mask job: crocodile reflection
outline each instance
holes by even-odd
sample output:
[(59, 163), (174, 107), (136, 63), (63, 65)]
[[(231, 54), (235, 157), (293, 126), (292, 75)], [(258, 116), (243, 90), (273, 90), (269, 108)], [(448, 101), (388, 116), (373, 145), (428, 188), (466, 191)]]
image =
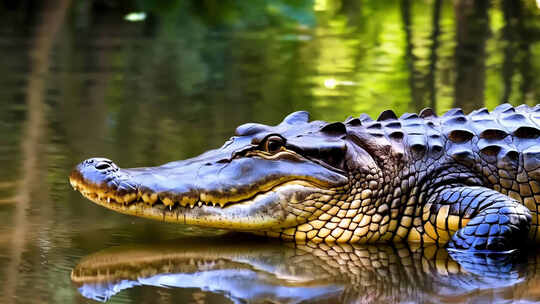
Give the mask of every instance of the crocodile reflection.
[(540, 286), (540, 281), (536, 275), (536, 254), (492, 254), (488, 255), (452, 252), (436, 247), (413, 247), (403, 244), (392, 245), (320, 244), (309, 243), (301, 244), (246, 240), (183, 239), (174, 242), (148, 245), (112, 247), (90, 255), (82, 259), (72, 272), (71, 278), (84, 297), (105, 301), (122, 290), (142, 285), (162, 287), (196, 288), (206, 292), (221, 294), (236, 303), (276, 303), (333, 302), (345, 303), (402, 302), (427, 302), (475, 300), (519, 299), (540, 300), (540, 295), (534, 293), (534, 286)]

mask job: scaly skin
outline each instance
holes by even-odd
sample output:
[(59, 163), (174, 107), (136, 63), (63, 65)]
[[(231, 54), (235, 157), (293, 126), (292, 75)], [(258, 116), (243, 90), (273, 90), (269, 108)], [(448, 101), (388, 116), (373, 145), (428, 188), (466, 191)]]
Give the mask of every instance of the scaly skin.
[(466, 115), (459, 109), (450, 110), (440, 118), (429, 108), (418, 114), (405, 114), (398, 119), (392, 111), (384, 111), (375, 122), (366, 115), (334, 123), (310, 121), (307, 112), (294, 112), (278, 125), (245, 124), (237, 128), (235, 136), (222, 147), (205, 153), (198, 157), (151, 168), (121, 169), (107, 159), (91, 159), (79, 164), (70, 177), (73, 187), (95, 202), (118, 212), (166, 221), (244, 231), (295, 241), (368, 243), (390, 241), (402, 241), (445, 244), (455, 249), (503, 251), (515, 248), (527, 240), (539, 240), (538, 207), (540, 200), (540, 107), (512, 106), (503, 104), (490, 113), (485, 108)]

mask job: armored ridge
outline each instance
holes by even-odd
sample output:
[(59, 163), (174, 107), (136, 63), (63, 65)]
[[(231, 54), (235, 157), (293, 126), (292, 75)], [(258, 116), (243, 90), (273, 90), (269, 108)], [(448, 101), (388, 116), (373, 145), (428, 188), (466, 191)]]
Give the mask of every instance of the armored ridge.
[[(383, 209), (390, 207), (390, 228), (399, 225), (391, 239), (415, 241), (446, 243), (457, 230), (463, 227), (484, 208), (489, 208), (490, 214), (496, 210), (492, 205), (500, 201), (507, 201), (508, 197), (527, 206), (533, 215), (529, 237), (536, 240), (538, 230), (536, 205), (540, 200), (539, 140), (540, 108), (523, 106), (514, 108), (506, 104), (498, 107), (491, 113), (485, 109), (477, 110), (466, 116), (459, 108), (451, 110), (441, 117), (436, 117), (431, 109), (425, 109), (419, 115), (406, 113), (398, 119), (392, 111), (384, 111), (375, 122), (365, 115), (357, 119), (350, 119), (345, 122), (349, 134), (359, 139), (355, 141), (377, 159), (380, 168), (385, 168), (385, 175), (383, 193), (378, 198)], [(472, 235), (482, 236), (498, 231), (497, 237), (510, 232), (501, 225), (489, 225), (496, 222), (502, 224), (515, 214), (524, 219), (528, 217), (523, 207), (516, 209), (505, 210), (510, 216), (497, 213), (489, 216), (490, 224), (480, 220), (483, 214), (469, 224), (467, 239), (473, 241)], [(515, 220), (515, 224), (526, 221)], [(464, 241), (456, 237), (456, 241)]]
[(111, 160), (96, 158), (87, 160), (77, 166), (70, 177), (72, 186), (94, 202), (118, 212), (166, 221), (231, 229), (299, 241), (310, 240), (314, 242), (360, 242), (402, 241), (445, 244), (457, 248), (475, 250), (508, 250), (525, 241), (539, 239), (537, 206), (540, 200), (540, 107), (512, 106), (505, 104), (490, 112), (483, 108), (467, 115), (455, 108), (438, 118), (430, 108), (418, 114), (404, 114), (399, 118), (391, 111), (385, 111), (374, 121), (366, 115), (333, 123), (310, 121), (308, 112), (292, 112), (277, 127), (251, 123), (238, 127), (234, 136), (219, 149), (209, 151), (197, 157), (150, 168), (120, 169)]

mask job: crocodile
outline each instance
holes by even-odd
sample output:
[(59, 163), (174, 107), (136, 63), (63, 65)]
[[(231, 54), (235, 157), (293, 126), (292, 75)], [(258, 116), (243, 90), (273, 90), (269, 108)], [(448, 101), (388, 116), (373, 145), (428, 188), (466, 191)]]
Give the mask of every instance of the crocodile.
[(391, 110), (385, 110), (375, 120), (365, 114), (338, 122), (311, 121), (308, 112), (300, 111), (288, 115), (282, 122), (275, 126), (253, 123), (240, 124), (233, 136), (220, 148), (208, 151), (196, 157), (153, 167), (123, 169), (107, 158), (90, 158), (77, 165), (69, 176), (72, 187), (97, 204), (121, 213), (169, 222), (228, 229), (300, 242), (353, 243), (404, 242), (439, 245), (458, 250), (487, 251), (506, 251), (540, 241), (538, 214), (540, 198), (540, 106), (501, 104), (491, 111), (484, 108), (466, 114), (460, 109), (452, 109), (438, 117), (431, 108), (426, 108), (418, 114), (406, 113), (399, 117)]

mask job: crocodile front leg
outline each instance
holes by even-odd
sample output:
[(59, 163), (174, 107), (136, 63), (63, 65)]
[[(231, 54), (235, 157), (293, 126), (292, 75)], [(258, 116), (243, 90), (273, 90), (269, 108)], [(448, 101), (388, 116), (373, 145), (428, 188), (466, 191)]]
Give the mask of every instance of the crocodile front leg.
[(484, 251), (503, 251), (516, 248), (526, 242), (531, 222), (530, 211), (517, 201), (505, 195), (491, 189), (483, 187), (458, 185), (443, 188), (431, 195), (427, 203), (433, 206), (449, 206), (450, 214), (459, 215), (461, 219), (470, 219), (464, 227), (460, 227), (452, 236), (448, 244), (449, 248)]

